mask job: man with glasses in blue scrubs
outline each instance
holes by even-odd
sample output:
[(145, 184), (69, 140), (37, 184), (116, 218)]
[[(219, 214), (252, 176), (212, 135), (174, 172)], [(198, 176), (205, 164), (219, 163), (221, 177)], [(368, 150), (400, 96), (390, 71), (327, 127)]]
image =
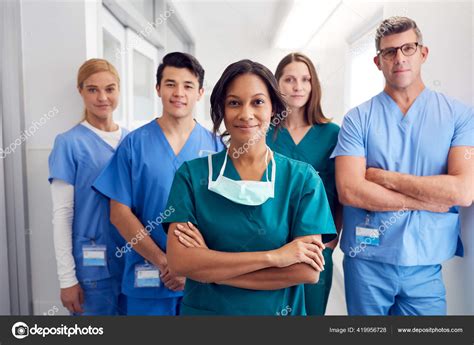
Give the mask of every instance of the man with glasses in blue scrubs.
[(344, 260), (345, 288), (349, 315), (446, 315), (445, 289), (441, 272), (441, 263), (457, 254), (462, 256), (462, 245), (459, 237), (460, 231), (459, 207), (470, 207), (474, 198), (474, 158), (466, 158), (474, 146), (474, 119), (473, 108), (425, 87), (421, 77), (421, 66), (427, 60), (429, 49), (423, 45), (421, 32), (414, 21), (405, 17), (392, 17), (383, 21), (377, 30), (375, 63), (385, 76), (385, 89), (373, 98), (351, 110), (345, 117), (332, 158), (336, 156), (336, 178), (339, 197), (344, 206), (344, 220), (341, 247), (345, 255)]

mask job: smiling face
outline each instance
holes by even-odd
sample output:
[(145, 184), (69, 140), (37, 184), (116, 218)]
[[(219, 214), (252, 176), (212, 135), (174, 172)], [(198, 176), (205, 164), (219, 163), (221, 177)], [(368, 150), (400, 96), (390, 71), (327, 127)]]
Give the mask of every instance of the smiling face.
[(270, 123), (272, 112), (272, 103), (267, 86), (262, 79), (253, 74), (244, 74), (237, 77), (229, 84), (226, 95), (224, 111), (225, 113), (224, 120), (225, 126), (231, 137), (231, 144), (237, 146), (241, 146), (246, 143), (251, 139), (255, 140), (256, 142), (265, 141), (265, 133)]
[(311, 76), (308, 67), (304, 62), (294, 61), (287, 65), (283, 70), (282, 75), (278, 81), (280, 90), (290, 108), (296, 109), (304, 107), (308, 101), (311, 95)]
[[(374, 61), (378, 68), (383, 72), (386, 82), (386, 87), (397, 90), (406, 89), (414, 85), (422, 83), (421, 78), (421, 65), (426, 61), (428, 53), (428, 48), (423, 46), (419, 46), (414, 54), (410, 56), (406, 56), (398, 49), (394, 59), (386, 59), (379, 55), (374, 58)], [(393, 47), (399, 47), (407, 43), (417, 42), (417, 37), (414, 30), (409, 30), (404, 32), (383, 37), (380, 42), (380, 50)]]
[(93, 74), (83, 82), (82, 88), (78, 88), (83, 100), (87, 114), (87, 116), (94, 116), (101, 120), (104, 120), (111, 117), (118, 104), (120, 94), (118, 82), (116, 78), (112, 73), (103, 71)]
[(200, 100), (204, 90), (199, 88), (199, 83), (198, 79), (191, 71), (186, 68), (179, 68), (168, 66), (163, 69), (163, 75), (159, 86), (156, 87), (158, 95), (162, 100), (163, 108), (163, 115), (178, 118), (183, 118), (189, 116), (191, 116), (196, 103)]

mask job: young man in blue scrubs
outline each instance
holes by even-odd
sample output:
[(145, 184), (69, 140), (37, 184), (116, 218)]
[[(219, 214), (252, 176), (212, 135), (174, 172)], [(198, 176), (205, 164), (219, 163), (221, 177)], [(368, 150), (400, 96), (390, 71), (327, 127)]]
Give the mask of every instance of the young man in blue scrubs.
[(162, 116), (130, 133), (119, 147), (111, 162), (94, 183), (95, 188), (110, 199), (111, 211), (111, 220), (128, 243), (125, 247), (117, 249), (116, 256), (125, 255), (126, 262), (123, 280), (123, 292), (127, 297), (127, 315), (178, 315), (185, 278), (174, 275), (168, 268), (166, 254), (166, 236), (161, 225), (175, 210), (165, 208), (174, 175), (183, 162), (196, 158), (210, 152), (222, 151), (223, 146), (220, 139), (198, 124), (193, 118), (193, 108), (203, 93), (204, 70), (196, 59), (188, 54), (175, 52), (166, 55), (158, 68), (156, 90), (162, 101), (163, 109)]
[(377, 31), (375, 64), (383, 73), (386, 82), (384, 91), (350, 111), (345, 117), (332, 158), (336, 156), (336, 177), (339, 196), (345, 207), (341, 247), (345, 254), (344, 260), (345, 288), (349, 315), (446, 315), (445, 289), (441, 272), (441, 262), (461, 254), (459, 206), (468, 207), (473, 202), (474, 159), (466, 159), (465, 154), (474, 148), (474, 119), (473, 108), (426, 88), (421, 78), (421, 67), (428, 57), (428, 48), (423, 45), (421, 32), (414, 21), (405, 17), (392, 17), (383, 21)]

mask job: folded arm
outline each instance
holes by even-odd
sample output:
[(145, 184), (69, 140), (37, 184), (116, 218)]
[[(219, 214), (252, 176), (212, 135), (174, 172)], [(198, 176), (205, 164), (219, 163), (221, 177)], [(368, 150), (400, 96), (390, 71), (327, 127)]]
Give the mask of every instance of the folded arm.
[(277, 290), (300, 284), (314, 284), (318, 282), (320, 272), (316, 270), (308, 264), (302, 263), (300, 264), (295, 264), (287, 267), (279, 268), (273, 267), (253, 272), (226, 280), (225, 281), (215, 282), (218, 284), (227, 285), (241, 288), (257, 290)]
[(221, 252), (208, 249), (200, 233), (192, 224), (180, 223), (172, 223), (169, 228), (168, 245), (168, 260), (171, 268), (181, 274), (201, 282), (224, 284), (243, 288), (259, 290), (267, 290), (278, 289), (302, 283), (317, 282), (319, 275), (319, 271), (323, 269), (323, 258), (320, 252), (324, 246), (320, 241), (320, 236), (305, 236), (277, 250), (260, 252), (245, 252), (237, 253)]
[(384, 169), (369, 168), (366, 174), (366, 178), (371, 181), (391, 190), (399, 192), (416, 199), (430, 203), (452, 206), (460, 206), (469, 207), (472, 203), (474, 199), (474, 157), (465, 154), (474, 148), (471, 147), (462, 146), (451, 148), (448, 158), (448, 173), (443, 175), (423, 176), (418, 176), (383, 170)]
[[(147, 260), (152, 263), (162, 271), (166, 271), (166, 255), (156, 244), (152, 239), (138, 218), (134, 215), (132, 211), (128, 206), (114, 200), (110, 200), (110, 219), (112, 224), (116, 227), (123, 238), (130, 243), (135, 243), (133, 249), (136, 251)], [(140, 238), (140, 241), (133, 240)]]
[(432, 203), (420, 200), (400, 192), (391, 190), (385, 187), (366, 179), (366, 159), (363, 157), (347, 156), (338, 156), (336, 159), (336, 181), (339, 199), (342, 204), (372, 211), (397, 211), (402, 209), (415, 210), (426, 210), (434, 212), (447, 212), (449, 208), (441, 203)]

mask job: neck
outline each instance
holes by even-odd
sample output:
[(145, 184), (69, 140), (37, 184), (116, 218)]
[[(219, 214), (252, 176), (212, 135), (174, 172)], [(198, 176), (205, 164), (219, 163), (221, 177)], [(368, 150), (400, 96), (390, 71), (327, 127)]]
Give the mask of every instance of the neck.
[(98, 129), (103, 131), (110, 132), (118, 130), (119, 126), (115, 124), (111, 115), (104, 119), (98, 117), (87, 113), (86, 117), (86, 121), (94, 127)]
[(391, 86), (386, 83), (384, 90), (397, 104), (402, 109), (408, 109), (425, 88), (424, 83), (420, 80), (416, 82), (405, 88), (398, 88)]
[(290, 129), (294, 129), (308, 126), (309, 125), (306, 120), (305, 113), (305, 109), (304, 107), (294, 108), (290, 107), (289, 110), (289, 114), (287, 118), (285, 120), (285, 126)]
[(263, 162), (267, 151), (267, 147), (264, 138), (253, 145), (248, 145), (247, 149), (241, 154), (234, 154), (242, 152), (241, 148), (244, 147), (243, 143), (234, 143), (231, 141), (229, 148), (229, 155), (233, 162), (242, 165), (251, 166), (258, 162)]
[(186, 135), (193, 130), (196, 123), (192, 116), (181, 117), (181, 118), (171, 116), (171, 115), (164, 113), (162, 117), (158, 118), (157, 121), (160, 126), (165, 133), (173, 134)]

